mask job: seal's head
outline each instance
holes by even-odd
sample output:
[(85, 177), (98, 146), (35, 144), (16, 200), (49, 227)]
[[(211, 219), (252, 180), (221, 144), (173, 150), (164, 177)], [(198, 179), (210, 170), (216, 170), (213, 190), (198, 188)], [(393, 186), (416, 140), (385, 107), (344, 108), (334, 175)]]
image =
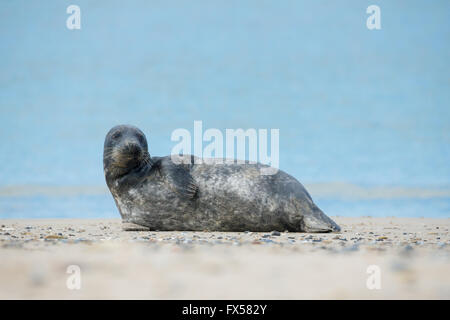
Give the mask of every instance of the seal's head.
[(118, 178), (130, 172), (135, 169), (139, 168), (148, 163), (150, 157), (148, 151), (148, 146), (145, 136), (141, 130), (134, 126), (130, 125), (118, 125), (111, 129), (106, 136), (104, 144), (103, 162), (105, 175), (107, 181), (113, 179)]

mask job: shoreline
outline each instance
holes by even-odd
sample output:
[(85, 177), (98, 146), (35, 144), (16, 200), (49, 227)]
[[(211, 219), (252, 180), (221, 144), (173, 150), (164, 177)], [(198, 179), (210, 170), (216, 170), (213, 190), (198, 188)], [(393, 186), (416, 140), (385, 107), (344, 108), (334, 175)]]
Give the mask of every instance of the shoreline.
[[(450, 299), (450, 276), (448, 272), (450, 265), (450, 218), (410, 218), (332, 217), (343, 228), (340, 233), (317, 234), (308, 233), (234, 232), (147, 231), (129, 232), (121, 231), (121, 219), (87, 219), (0, 219), (0, 299), (7, 299), (387, 299)], [(67, 288), (69, 266), (79, 266), (82, 285), (78, 291)], [(368, 289), (371, 265), (380, 269), (380, 289)]]

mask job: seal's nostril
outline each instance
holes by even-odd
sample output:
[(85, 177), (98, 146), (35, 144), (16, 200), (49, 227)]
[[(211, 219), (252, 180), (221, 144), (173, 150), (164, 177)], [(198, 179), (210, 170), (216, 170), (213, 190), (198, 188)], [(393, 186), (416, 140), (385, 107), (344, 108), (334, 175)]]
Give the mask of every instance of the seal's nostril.
[(133, 155), (137, 155), (140, 151), (140, 147), (136, 144), (131, 144), (129, 147), (129, 152), (133, 154)]
[(140, 145), (138, 143), (132, 142), (127, 142), (123, 144), (122, 148), (122, 152), (125, 154), (131, 155), (133, 156), (137, 156), (141, 153), (142, 149)]

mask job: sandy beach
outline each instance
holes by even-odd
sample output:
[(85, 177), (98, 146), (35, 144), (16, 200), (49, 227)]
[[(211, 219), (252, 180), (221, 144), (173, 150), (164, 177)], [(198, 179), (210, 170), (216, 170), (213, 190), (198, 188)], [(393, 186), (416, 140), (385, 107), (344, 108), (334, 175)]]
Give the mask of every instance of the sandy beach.
[[(176, 232), (125, 232), (121, 230), (121, 220), (67, 219), (42, 220), (38, 219), (0, 220), (0, 299), (385, 299), (450, 299), (450, 219), (412, 218), (354, 218), (332, 217), (342, 228), (342, 233), (318, 234), (275, 232), (270, 233)], [(77, 282), (73, 282), (73, 276), (77, 276)]]

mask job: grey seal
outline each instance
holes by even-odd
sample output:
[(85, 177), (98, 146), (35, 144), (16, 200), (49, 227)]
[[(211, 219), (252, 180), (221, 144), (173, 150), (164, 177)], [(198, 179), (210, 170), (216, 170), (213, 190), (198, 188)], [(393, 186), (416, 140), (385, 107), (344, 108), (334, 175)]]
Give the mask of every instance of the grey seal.
[(317, 207), (304, 187), (295, 178), (280, 170), (271, 175), (260, 175), (261, 168), (269, 167), (258, 163), (246, 162), (240, 165), (236, 162), (216, 164), (210, 161), (198, 163), (192, 155), (181, 155), (175, 162), (173, 156), (151, 157), (148, 151), (148, 145), (144, 133), (134, 125), (120, 125), (112, 128), (105, 137), (103, 160), (105, 179), (121, 215), (123, 224), (149, 230), (172, 231), (176, 230), (207, 231), (251, 231), (262, 232), (273, 231), (312, 232), (327, 232), (340, 231), (340, 227)]

